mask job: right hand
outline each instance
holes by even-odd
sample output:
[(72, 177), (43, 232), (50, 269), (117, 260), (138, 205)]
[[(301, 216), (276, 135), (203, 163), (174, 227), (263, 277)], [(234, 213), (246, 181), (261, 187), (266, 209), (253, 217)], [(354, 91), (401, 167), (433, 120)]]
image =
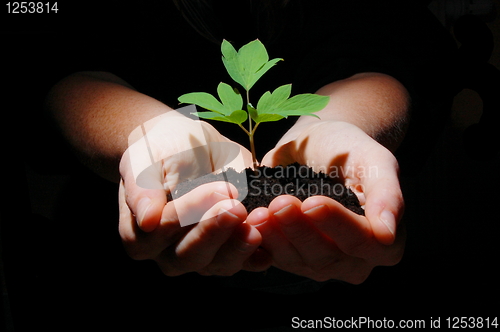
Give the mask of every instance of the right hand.
[(365, 215), (361, 216), (348, 210), (344, 206), (332, 199), (321, 195), (310, 197), (302, 202), (293, 196), (283, 195), (274, 199), (267, 208), (259, 208), (251, 212), (246, 222), (255, 226), (263, 236), (262, 246), (273, 258), (273, 265), (283, 270), (319, 281), (334, 279), (356, 284), (363, 282), (376, 266), (392, 266), (400, 261), (404, 251), (406, 237), (403, 225), (399, 224), (404, 208), (404, 202), (399, 183), (397, 161), (393, 154), (358, 127), (346, 122), (324, 120), (308, 125), (299, 127), (300, 131), (296, 138), (278, 146), (263, 157), (263, 164), (270, 166), (291, 164), (292, 162), (317, 167), (325, 173), (337, 176), (357, 194), (364, 209)]
[[(252, 164), (250, 152), (238, 144), (230, 141), (206, 122), (192, 120), (176, 112), (171, 111), (146, 123), (134, 132), (129, 140), (129, 147), (124, 154), (120, 163), (121, 179), (119, 193), (120, 216), (119, 221), (119, 232), (128, 254), (135, 259), (154, 259), (166, 275), (175, 276), (190, 272), (197, 272), (204, 275), (231, 275), (242, 269), (253, 271), (263, 271), (271, 265), (270, 256), (259, 248), (262, 238), (256, 228), (246, 223), (247, 211), (237, 199), (238, 192), (235, 187), (225, 182), (214, 182), (202, 185), (181, 197), (168, 202), (166, 194), (185, 179), (199, 177), (215, 171), (223, 166), (240, 170)], [(192, 225), (181, 227), (182, 220), (187, 221)]]

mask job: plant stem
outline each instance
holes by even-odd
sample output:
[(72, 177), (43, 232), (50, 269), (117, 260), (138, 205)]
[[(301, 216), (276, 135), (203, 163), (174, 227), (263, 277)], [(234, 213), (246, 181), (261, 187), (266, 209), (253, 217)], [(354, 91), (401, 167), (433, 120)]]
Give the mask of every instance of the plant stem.
[(259, 162), (257, 161), (255, 149), (254, 139), (254, 135), (259, 123), (255, 123), (257, 124), (253, 127), (253, 129), (250, 133), (249, 137), (250, 141), (250, 146), (253, 160), (253, 164), (254, 168), (255, 169), (260, 166)]
[(253, 128), (253, 132), (250, 134), (254, 135), (257, 128), (260, 123), (256, 123), (256, 124)]
[(240, 124), (239, 123), (239, 127), (249, 136), (250, 136), (250, 132), (244, 127)]
[(255, 147), (254, 140), (254, 136), (252, 132), (249, 136), (250, 146), (252, 156), (253, 166), (254, 170), (256, 170), (259, 165), (259, 164), (256, 158)]
[(248, 106), (250, 103), (250, 101), (249, 90), (246, 90), (246, 98), (247, 112), (249, 116), (248, 115), (249, 123), (249, 127), (248, 132), (250, 133), (249, 136), (252, 134), (253, 136), (252, 129), (252, 121), (248, 107)]
[[(249, 122), (248, 126), (248, 130), (245, 130), (243, 126), (239, 125), (242, 127), (249, 137), (250, 148), (252, 156), (253, 166), (254, 170), (256, 170), (259, 165), (258, 161), (257, 161), (255, 149), (254, 138), (255, 129), (257, 128), (258, 124), (254, 127), (253, 128), (253, 124), (251, 116), (248, 117)], [(250, 99), (249, 90), (246, 90), (247, 113), (250, 115), (249, 108), (248, 110), (248, 106), (250, 103)]]

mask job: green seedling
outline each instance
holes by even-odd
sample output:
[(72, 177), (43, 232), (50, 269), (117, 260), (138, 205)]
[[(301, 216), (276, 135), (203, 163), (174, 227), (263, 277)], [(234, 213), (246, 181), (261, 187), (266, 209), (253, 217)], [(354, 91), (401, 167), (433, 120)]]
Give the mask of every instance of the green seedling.
[[(246, 92), (245, 104), (240, 91), (221, 81), (217, 88), (217, 93), (220, 100), (207, 92), (195, 92), (182, 95), (177, 99), (182, 103), (194, 104), (208, 110), (194, 113), (198, 118), (221, 121), (237, 124), (247, 134), (249, 138), (254, 168), (259, 166), (256, 158), (254, 138), (257, 127), (264, 122), (274, 122), (292, 116), (298, 116), (307, 115), (317, 117), (314, 113), (324, 108), (329, 101), (329, 97), (315, 94), (301, 94), (290, 97), (292, 88), (291, 84), (283, 85), (272, 92), (268, 91), (262, 95), (255, 108), (250, 102), (250, 90), (259, 79), (271, 68), (283, 59), (278, 58), (270, 60), (265, 46), (258, 40), (253, 41), (243, 46), (238, 52), (228, 41), (224, 40), (221, 47), (223, 64), (232, 79), (243, 87)], [(243, 124), (248, 121), (247, 129)], [(242, 108), (246, 104), (246, 111)]]

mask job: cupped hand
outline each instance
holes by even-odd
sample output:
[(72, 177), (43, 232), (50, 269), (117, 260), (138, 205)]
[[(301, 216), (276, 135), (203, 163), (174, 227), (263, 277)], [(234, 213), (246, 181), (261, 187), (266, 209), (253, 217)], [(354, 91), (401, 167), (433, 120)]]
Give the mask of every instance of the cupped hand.
[(360, 216), (348, 210), (332, 199), (322, 196), (313, 196), (302, 202), (291, 196), (282, 195), (274, 200), (269, 207), (256, 209), (247, 217), (247, 222), (257, 228), (263, 237), (262, 245), (272, 256), (274, 265), (281, 269), (317, 280), (337, 279), (353, 283), (359, 283), (365, 280), (376, 265), (395, 265), (401, 258), (404, 250), (405, 234), (403, 227), (399, 225), (404, 209), (404, 203), (398, 179), (398, 164), (393, 154), (354, 125), (343, 122), (323, 121), (306, 126), (295, 138), (276, 147), (265, 156), (263, 163), (270, 166), (295, 162), (308, 165), (336, 177), (356, 193), (365, 210), (365, 216)]
[(245, 223), (247, 215), (245, 208), (237, 199), (238, 193), (234, 186), (226, 182), (214, 182), (202, 185), (174, 200), (167, 202), (167, 193), (172, 192), (179, 183), (185, 180), (198, 178), (229, 166), (240, 170), (252, 164), (251, 155), (246, 149), (222, 136), (210, 125), (202, 121), (191, 120), (176, 112), (169, 113), (154, 119), (137, 129), (129, 138), (129, 147), (123, 156), (120, 165), (121, 180), (119, 194), (120, 213), (119, 228), (121, 238), (129, 255), (136, 259), (154, 259), (166, 275), (175, 276), (194, 271), (205, 275), (231, 275), (242, 269), (257, 271), (265, 270), (270, 264), (270, 260), (259, 247), (262, 237), (255, 227)]

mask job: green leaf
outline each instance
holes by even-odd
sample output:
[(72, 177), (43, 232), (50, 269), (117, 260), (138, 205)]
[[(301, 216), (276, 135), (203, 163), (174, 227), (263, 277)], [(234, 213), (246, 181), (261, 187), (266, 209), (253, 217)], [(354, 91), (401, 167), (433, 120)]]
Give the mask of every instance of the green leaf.
[(232, 87), (225, 83), (221, 82), (218, 87), (217, 90), (220, 99), (225, 108), (228, 113), (232, 112), (236, 110), (241, 110), (243, 106), (243, 99), (241, 95), (237, 90), (232, 88)]
[(205, 111), (203, 112), (196, 112), (190, 113), (200, 118), (204, 119), (213, 120), (217, 120), (218, 118), (223, 119), (226, 117), (218, 113), (209, 111)]
[(190, 93), (182, 95), (178, 98), (179, 102), (183, 103), (194, 104), (204, 108), (221, 114), (226, 115), (227, 113), (226, 109), (223, 104), (218, 101), (214, 96), (208, 93), (202, 92), (193, 92), (195, 93)]
[(225, 39), (222, 44), (221, 49), (223, 55), (222, 60), (225, 67), (228, 73), (233, 80), (243, 86), (245, 86), (245, 81), (242, 75), (241, 71), (239, 67), (238, 54), (234, 47)]
[(221, 82), (217, 89), (218, 95), (221, 101), (219, 101), (212, 95), (208, 93), (202, 92), (189, 93), (181, 96), (177, 99), (182, 103), (194, 104), (225, 116), (231, 115), (234, 111), (242, 109), (243, 103), (243, 99), (239, 92), (227, 84), (222, 82)]
[(258, 114), (271, 113), (275, 112), (273, 110), (279, 109), (282, 104), (290, 97), (291, 91), (291, 84), (287, 84), (289, 85), (284, 85), (276, 89), (273, 93), (267, 92), (261, 97), (257, 105), (257, 110)]
[(250, 76), (257, 72), (266, 64), (269, 59), (267, 51), (264, 45), (258, 40), (255, 40), (243, 46), (242, 46), (238, 52), (238, 56), (241, 68), (244, 74)]
[(207, 111), (209, 112), (195, 112), (191, 114), (195, 115), (199, 117), (203, 119), (220, 121), (232, 123), (236, 124), (240, 124), (246, 121), (247, 119), (247, 114), (244, 110), (238, 110), (233, 112), (228, 116), (224, 116), (218, 113)]
[(253, 80), (248, 89), (250, 89), (265, 73), (280, 61), (284, 60), (280, 58), (276, 58), (265, 63), (253, 76)]
[(232, 121), (229, 121), (236, 124), (240, 124), (244, 122), (248, 119), (248, 114), (246, 111), (242, 110), (236, 110), (229, 116), (227, 118)]
[(256, 123), (277, 121), (290, 116), (297, 116), (308, 115), (318, 117), (314, 113), (324, 108), (327, 104), (329, 100), (329, 97), (315, 94), (300, 94), (288, 99), (291, 93), (291, 84), (279, 87), (273, 92), (266, 92), (260, 99), (257, 106), (257, 116), (251, 117)]
[(299, 94), (287, 100), (282, 104), (281, 103), (280, 110), (275, 114), (287, 114), (288, 116), (311, 115), (315, 112), (319, 111), (326, 107), (328, 103), (330, 98), (327, 96), (323, 96), (315, 94)]
[(280, 120), (287, 117), (288, 116), (284, 116), (277, 114), (260, 114), (254, 120), (256, 123), (269, 122), (279, 121)]
[(223, 55), (222, 60), (225, 67), (232, 79), (244, 87), (248, 92), (258, 80), (265, 73), (281, 59), (274, 59), (269, 62), (269, 57), (264, 45), (258, 40), (253, 41), (241, 47), (239, 51), (236, 51), (235, 49), (228, 41), (224, 40), (222, 44), (221, 49)]

